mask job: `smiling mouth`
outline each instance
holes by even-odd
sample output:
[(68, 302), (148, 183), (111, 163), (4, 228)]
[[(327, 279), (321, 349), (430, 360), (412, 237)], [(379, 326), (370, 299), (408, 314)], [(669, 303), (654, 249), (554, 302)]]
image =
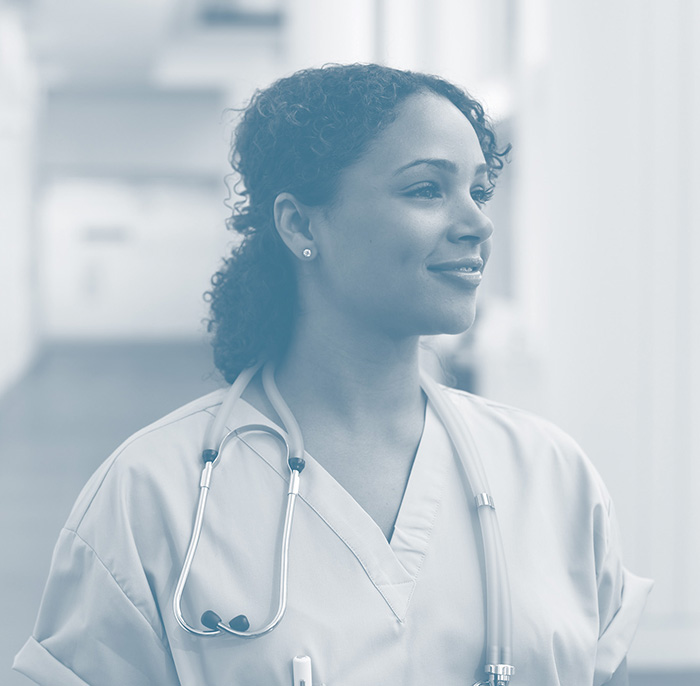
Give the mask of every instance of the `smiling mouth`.
[(436, 265), (428, 268), (431, 272), (442, 276), (454, 283), (471, 288), (477, 287), (481, 282), (484, 262), (479, 258), (466, 261), (445, 263)]
[(484, 266), (484, 262), (482, 258), (478, 256), (446, 261), (428, 266), (428, 270), (436, 272), (463, 273), (469, 274), (482, 273)]

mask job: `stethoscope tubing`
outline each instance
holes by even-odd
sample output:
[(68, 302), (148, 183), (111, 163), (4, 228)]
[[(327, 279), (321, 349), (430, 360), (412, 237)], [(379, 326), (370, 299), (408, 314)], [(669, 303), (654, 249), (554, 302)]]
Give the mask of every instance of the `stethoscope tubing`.
[(304, 444), (302, 432), (296, 419), (280, 392), (274, 379), (274, 364), (270, 362), (263, 367), (262, 377), (263, 387), (265, 392), (273, 407), (277, 413), (288, 436), (289, 453), (289, 457), (293, 458), (304, 459)]
[[(227, 633), (244, 638), (254, 638), (267, 634), (277, 626), (285, 614), (287, 603), (290, 541), (296, 501), (299, 493), (300, 473), (304, 466), (304, 445), (302, 433), (296, 419), (279, 392), (274, 380), (274, 366), (270, 362), (263, 367), (262, 379), (265, 392), (286, 431), (287, 437), (275, 429), (263, 424), (249, 425), (223, 433), (234, 406), (262, 364), (244, 370), (233, 383), (205, 434), (203, 456), (205, 461), (200, 480), (199, 496), (191, 536), (173, 599), (173, 612), (178, 623), (185, 631), (198, 636), (209, 637)], [(199, 543), (213, 471), (225, 445), (229, 440), (254, 431), (269, 433), (281, 440), (285, 446), (290, 475), (282, 539), (277, 611), (272, 619), (260, 629), (241, 631), (226, 625), (216, 616), (217, 627), (204, 630), (190, 626), (182, 612), (182, 598)], [(486, 670), (491, 684), (507, 683), (512, 673), (512, 612), (506, 562), (500, 529), (493, 501), (477, 446), (468, 428), (450, 401), (446, 400), (434, 381), (422, 372), (421, 385), (444, 425), (458, 455), (467, 482), (476, 501), (484, 554), (486, 607)]]
[(455, 449), (460, 458), (460, 462), (473, 496), (488, 495), (490, 505), (478, 506), (477, 510), (483, 542), (485, 570), (487, 665), (510, 665), (512, 660), (512, 612), (507, 570), (500, 529), (483, 465), (474, 439), (465, 423), (448, 400), (444, 398), (437, 385), (427, 374), (421, 373), (421, 385), (445, 426)]
[(203, 443), (203, 450), (214, 450), (218, 453), (222, 439), (218, 438), (225, 435), (226, 424), (232, 413), (233, 408), (240, 398), (242, 394), (262, 365), (260, 363), (243, 370), (235, 380), (227, 392), (212, 422), (210, 422), (205, 433)]

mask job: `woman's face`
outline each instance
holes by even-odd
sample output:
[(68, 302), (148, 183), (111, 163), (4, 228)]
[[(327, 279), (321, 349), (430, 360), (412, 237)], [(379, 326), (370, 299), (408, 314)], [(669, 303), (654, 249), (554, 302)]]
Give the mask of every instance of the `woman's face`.
[(313, 208), (310, 227), (318, 251), (312, 271), (317, 295), (330, 306), (352, 318), (356, 324), (396, 337), (465, 331), (474, 320), (477, 289), (489, 254), (492, 223), (482, 210), (488, 190), (487, 168), (478, 138), (469, 120), (448, 100), (436, 94), (415, 94), (402, 103), (396, 120), (380, 133), (361, 159), (340, 173), (338, 196), (329, 208)]

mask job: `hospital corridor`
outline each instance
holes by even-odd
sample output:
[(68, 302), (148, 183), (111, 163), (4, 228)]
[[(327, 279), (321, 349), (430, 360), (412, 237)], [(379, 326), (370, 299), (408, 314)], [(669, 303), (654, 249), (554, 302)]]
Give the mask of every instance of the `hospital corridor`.
[(654, 583), (627, 658), (630, 686), (669, 683), (700, 686), (700, 194), (700, 4), (692, 0), (591, 2), (587, 0), (284, 0), (0, 0), (0, 523), (3, 542), (0, 558), (0, 686), (26, 686), (33, 682), (11, 668), (14, 657), (32, 634), (57, 538), (87, 480), (130, 435), (199, 397), (229, 386), (216, 368), (208, 328), (213, 274), (242, 239), (225, 226), (243, 197), (229, 160), (232, 132), (254, 92), (303, 68), (359, 63), (436, 74), (465, 88), (482, 102), (500, 143), (513, 145), (484, 213), (495, 228), (472, 327), (463, 334), (424, 336), (420, 351), (422, 367), (439, 382), (545, 418), (570, 435), (597, 470), (613, 499), (625, 567)]

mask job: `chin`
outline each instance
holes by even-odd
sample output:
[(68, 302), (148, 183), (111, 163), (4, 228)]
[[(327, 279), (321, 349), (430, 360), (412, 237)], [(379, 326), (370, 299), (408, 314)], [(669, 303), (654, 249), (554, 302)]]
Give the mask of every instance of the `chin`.
[(443, 334), (454, 335), (466, 332), (473, 324), (475, 320), (475, 308), (465, 308), (457, 312), (445, 313), (438, 320), (434, 317), (429, 330), (423, 331), (421, 335), (436, 335)]
[(471, 327), (475, 320), (476, 308), (475, 299), (470, 302), (456, 302), (428, 303), (423, 305), (418, 309), (411, 310), (393, 311), (390, 315), (386, 311), (375, 320), (376, 325), (388, 332), (393, 337), (401, 338), (419, 336), (429, 336), (445, 334), (454, 335), (463, 333)]

